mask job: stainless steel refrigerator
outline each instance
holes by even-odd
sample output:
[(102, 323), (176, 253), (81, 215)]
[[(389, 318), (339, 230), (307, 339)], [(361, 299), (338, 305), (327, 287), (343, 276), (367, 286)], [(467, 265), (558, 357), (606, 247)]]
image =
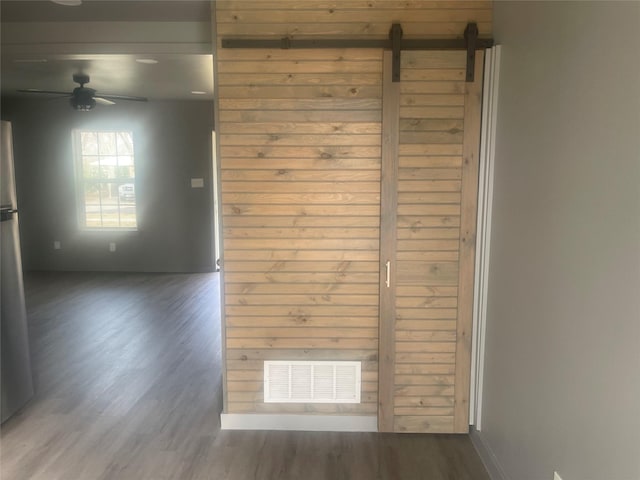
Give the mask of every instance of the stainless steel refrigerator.
[(0, 401), (1, 422), (5, 421), (18, 410), (32, 397), (34, 392), (32, 379), (21, 259), (17, 202), (14, 171), (11, 122), (1, 121), (0, 178), (0, 214), (1, 218), (0, 253), (0, 379), (1, 396)]

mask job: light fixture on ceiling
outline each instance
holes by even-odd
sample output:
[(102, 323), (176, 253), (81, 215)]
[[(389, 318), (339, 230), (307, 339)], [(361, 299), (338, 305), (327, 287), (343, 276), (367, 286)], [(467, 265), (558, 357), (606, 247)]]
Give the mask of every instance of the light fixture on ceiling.
[(190, 94), (197, 95), (204, 95), (207, 93), (203, 91), (199, 91), (195, 90), (190, 92), (192, 93)]
[(52, 2), (60, 5), (69, 6), (78, 6), (82, 4), (82, 0), (51, 0)]
[(140, 58), (136, 59), (136, 62), (143, 64), (155, 64), (159, 63), (158, 60), (150, 58)]

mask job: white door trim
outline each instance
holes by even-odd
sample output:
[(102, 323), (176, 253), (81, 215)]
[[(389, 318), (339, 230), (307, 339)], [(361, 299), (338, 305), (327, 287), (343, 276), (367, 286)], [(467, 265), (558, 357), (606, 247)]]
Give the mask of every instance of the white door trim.
[(485, 335), (491, 232), (491, 220), (493, 197), (493, 177), (497, 115), (497, 105), (499, 81), (500, 51), (501, 46), (495, 46), (485, 51), (485, 63), (482, 110), (481, 144), (480, 157), (476, 249), (476, 257), (474, 291), (473, 321), (471, 371), (470, 410), (469, 421), (470, 425), (475, 425), (477, 431), (481, 431)]

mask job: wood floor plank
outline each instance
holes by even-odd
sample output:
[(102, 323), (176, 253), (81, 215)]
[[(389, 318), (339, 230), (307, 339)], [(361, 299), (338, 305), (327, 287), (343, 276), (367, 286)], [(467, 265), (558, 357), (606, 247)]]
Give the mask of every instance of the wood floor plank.
[[(10, 480), (285, 480), (368, 480), (372, 479), (489, 480), (467, 435), (382, 434), (368, 433), (220, 431), (221, 384), (218, 274), (173, 275), (169, 274), (31, 273), (26, 276), (27, 306), (37, 395), (23, 410), (1, 426), (0, 478)], [(402, 406), (425, 416), (452, 406), (447, 396), (441, 402), (416, 396), (415, 401)], [(403, 369), (398, 373), (443, 375), (450, 373), (445, 364), (444, 370), (426, 372)]]

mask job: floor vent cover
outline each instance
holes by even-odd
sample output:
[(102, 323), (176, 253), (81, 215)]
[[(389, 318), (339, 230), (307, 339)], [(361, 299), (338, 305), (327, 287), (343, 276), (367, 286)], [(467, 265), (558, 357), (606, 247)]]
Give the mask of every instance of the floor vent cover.
[(272, 403), (360, 403), (361, 393), (361, 362), (348, 361), (264, 361), (264, 402)]

